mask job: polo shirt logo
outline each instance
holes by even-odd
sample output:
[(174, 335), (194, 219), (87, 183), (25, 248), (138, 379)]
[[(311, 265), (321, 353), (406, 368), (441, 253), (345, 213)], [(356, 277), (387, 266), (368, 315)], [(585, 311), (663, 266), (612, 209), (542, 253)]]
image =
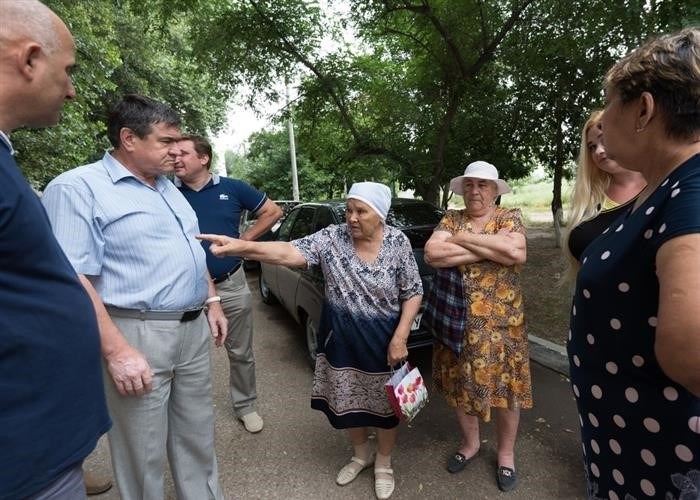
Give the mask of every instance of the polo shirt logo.
[(229, 200), (229, 198), (227, 194), (223, 193), (219, 195), (219, 199), (222, 200)]

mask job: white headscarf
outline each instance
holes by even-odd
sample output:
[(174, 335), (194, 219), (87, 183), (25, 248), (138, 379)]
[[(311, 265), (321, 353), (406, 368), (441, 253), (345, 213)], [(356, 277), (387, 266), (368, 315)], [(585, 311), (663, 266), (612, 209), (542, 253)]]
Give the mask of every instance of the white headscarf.
[(382, 220), (386, 219), (391, 203), (391, 192), (388, 186), (380, 183), (372, 182), (359, 182), (352, 185), (347, 195), (347, 199), (357, 199), (369, 205), (379, 216)]

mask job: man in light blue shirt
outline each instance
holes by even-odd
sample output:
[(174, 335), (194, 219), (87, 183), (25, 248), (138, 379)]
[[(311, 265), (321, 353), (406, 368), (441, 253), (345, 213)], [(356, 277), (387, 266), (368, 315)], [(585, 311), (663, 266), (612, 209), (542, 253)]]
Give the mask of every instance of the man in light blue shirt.
[(166, 449), (179, 498), (221, 499), (214, 445), (214, 424), (208, 339), (210, 331), (218, 346), (226, 339), (227, 323), (207, 270), (204, 251), (195, 237), (199, 232), (196, 216), (186, 200), (165, 176), (173, 170), (179, 136), (179, 117), (168, 106), (143, 96), (127, 95), (115, 107), (108, 119), (108, 135), (114, 149), (99, 161), (61, 174), (48, 185), (42, 198), (57, 238), (93, 301), (100, 329), (107, 401), (114, 425), (109, 435), (114, 472), (123, 499), (164, 498), (163, 477)]

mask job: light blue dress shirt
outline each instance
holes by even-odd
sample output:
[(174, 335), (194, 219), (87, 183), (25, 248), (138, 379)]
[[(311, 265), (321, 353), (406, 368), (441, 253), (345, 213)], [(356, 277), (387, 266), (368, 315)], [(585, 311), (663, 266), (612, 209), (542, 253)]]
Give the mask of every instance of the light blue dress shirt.
[(49, 216), (56, 236), (77, 273), (86, 275), (96, 289), (105, 305), (142, 310), (185, 310), (201, 307), (208, 294), (206, 258), (200, 242), (194, 237), (199, 231), (196, 214), (176, 187), (165, 176), (157, 177), (155, 188), (138, 179), (110, 154), (106, 153), (102, 160), (61, 174), (46, 187), (42, 200)]

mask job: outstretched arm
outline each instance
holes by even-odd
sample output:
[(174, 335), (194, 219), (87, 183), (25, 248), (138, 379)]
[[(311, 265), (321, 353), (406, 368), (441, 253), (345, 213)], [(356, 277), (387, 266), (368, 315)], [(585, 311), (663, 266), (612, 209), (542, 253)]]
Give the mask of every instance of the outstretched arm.
[(246, 241), (225, 236), (212, 234), (199, 234), (197, 238), (211, 243), (210, 250), (212, 254), (218, 257), (231, 256), (238, 256), (272, 264), (276, 264), (291, 267), (305, 267), (307, 263), (306, 259), (296, 247), (287, 242), (268, 242)]

